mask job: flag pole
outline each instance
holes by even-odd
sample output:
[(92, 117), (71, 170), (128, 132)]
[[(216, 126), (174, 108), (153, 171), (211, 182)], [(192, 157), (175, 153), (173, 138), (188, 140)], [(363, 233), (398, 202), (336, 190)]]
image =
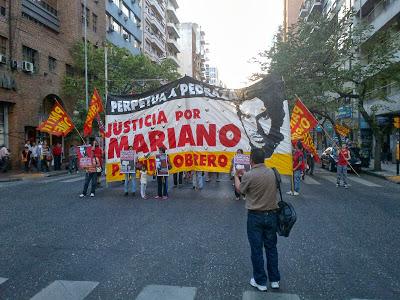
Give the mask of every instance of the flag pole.
[(81, 135), (79, 131), (77, 129), (75, 125), (74, 128), (78, 134), (79, 136), (82, 140), (85, 145), (86, 145), (86, 143), (84, 139)]

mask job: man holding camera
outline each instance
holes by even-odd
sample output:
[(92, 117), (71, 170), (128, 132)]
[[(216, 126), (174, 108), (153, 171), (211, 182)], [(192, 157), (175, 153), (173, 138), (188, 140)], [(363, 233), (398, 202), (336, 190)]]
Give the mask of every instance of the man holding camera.
[[(235, 188), (242, 194), (246, 194), (246, 209), (248, 210), (247, 229), (248, 238), (251, 250), (251, 258), (253, 269), (253, 276), (250, 281), (251, 285), (261, 291), (267, 291), (267, 275), (264, 268), (263, 248), (265, 248), (266, 256), (268, 277), (272, 289), (279, 289), (280, 274), (278, 268), (277, 236), (278, 216), (279, 206), (278, 206), (276, 178), (273, 170), (264, 165), (265, 153), (262, 149), (256, 149), (251, 150), (250, 159), (251, 169), (248, 173), (243, 170), (238, 170), (235, 175)], [(242, 174), (242, 180), (238, 179)]]

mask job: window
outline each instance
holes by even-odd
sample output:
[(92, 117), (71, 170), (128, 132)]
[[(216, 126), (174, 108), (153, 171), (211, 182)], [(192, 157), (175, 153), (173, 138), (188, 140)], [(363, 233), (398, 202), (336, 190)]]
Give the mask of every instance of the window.
[(74, 70), (72, 66), (68, 64), (66, 64), (66, 76), (68, 76), (73, 77), (74, 75)]
[(129, 18), (130, 16), (130, 11), (128, 7), (124, 4), (123, 3), (121, 9), (124, 15)]
[(5, 55), (7, 54), (7, 38), (6, 38), (2, 36), (0, 36), (0, 54)]
[(54, 58), (50, 56), (48, 58), (49, 71), (51, 72), (55, 72), (56, 70), (57, 64), (57, 60)]
[(2, 16), (6, 16), (6, 0), (0, 0), (0, 15)]
[(97, 32), (97, 18), (98, 18), (96, 14), (93, 13), (92, 16), (92, 22), (93, 32)]
[[(90, 12), (88, 8), (86, 6), (86, 26), (89, 26), (90, 20)], [(81, 4), (81, 22), (83, 25), (85, 17), (84, 12), (84, 6), (85, 5)]]
[(33, 49), (26, 46), (23, 46), (23, 61), (26, 61), (31, 63), (34, 65), (35, 71), (37, 71), (39, 67), (38, 51)]

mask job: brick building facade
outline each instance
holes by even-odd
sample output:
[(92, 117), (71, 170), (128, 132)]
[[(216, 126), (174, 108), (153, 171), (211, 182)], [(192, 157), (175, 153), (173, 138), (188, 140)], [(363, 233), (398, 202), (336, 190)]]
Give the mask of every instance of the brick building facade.
[[(83, 0), (0, 0), (0, 145), (4, 144), (10, 148), (14, 165), (19, 158), (19, 154), (23, 147), (25, 139), (36, 140), (40, 138), (53, 142), (57, 139), (39, 133), (35, 129), (41, 121), (46, 118), (49, 111), (53, 105), (55, 98), (61, 102), (69, 114), (73, 113), (74, 100), (61, 99), (62, 82), (65, 74), (71, 70), (72, 63), (69, 51), (74, 44), (83, 38)], [(105, 1), (87, 0), (87, 36), (90, 43), (101, 46), (105, 39), (106, 30)]]

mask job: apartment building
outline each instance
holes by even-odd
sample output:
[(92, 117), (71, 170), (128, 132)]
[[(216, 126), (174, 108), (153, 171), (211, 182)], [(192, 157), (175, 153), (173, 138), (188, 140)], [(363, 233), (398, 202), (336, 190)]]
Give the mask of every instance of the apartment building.
[(0, 0), (0, 7), (0, 145), (4, 144), (9, 147), (13, 155), (14, 162), (18, 160), (24, 141), (28, 139), (33, 140), (42, 138), (54, 141), (58, 139), (40, 133), (35, 129), (47, 115), (56, 99), (64, 106), (69, 114), (72, 114), (75, 99), (61, 99), (61, 91), (63, 78), (65, 74), (72, 71), (72, 62), (69, 51), (75, 43), (82, 40), (84, 25), (84, 12), (87, 17), (87, 25), (88, 41), (94, 45), (101, 45), (105, 39), (105, 3), (101, 1), (88, 1), (88, 6), (85, 12), (81, 0), (62, 1), (58, 0)]
[(175, 11), (179, 8), (178, 4), (176, 0), (167, 0), (167, 16), (166, 14), (167, 20), (167, 57), (171, 59), (175, 62), (176, 66), (179, 67), (178, 53), (180, 52), (179, 47), (178, 40), (180, 37), (178, 28), (180, 23)]
[(167, 43), (166, 16), (166, 6), (167, 4), (165, 0), (143, 0), (142, 7), (143, 12), (142, 13), (143, 27), (142, 25), (143, 33), (143, 46), (142, 44), (143, 53), (149, 57), (153, 62), (159, 63), (167, 57), (167, 48), (166, 41)]
[(142, 7), (141, 0), (101, 0), (106, 2), (106, 12), (107, 32), (106, 37), (109, 42), (119, 47), (128, 49), (132, 55), (137, 55), (142, 53), (142, 40), (143, 36), (142, 27)]
[(205, 63), (206, 59), (205, 54), (205, 38), (204, 40), (205, 33), (201, 29), (199, 25), (195, 23), (181, 23), (179, 26), (179, 33), (180, 37), (179, 42), (179, 47), (182, 51), (178, 54), (178, 58), (180, 63), (179, 72), (186, 75), (190, 76), (198, 80), (205, 81)]
[(300, 9), (304, 1), (305, 0), (283, 0), (284, 4), (284, 20), (283, 27), (284, 33), (287, 33), (290, 27), (297, 23), (299, 16)]

